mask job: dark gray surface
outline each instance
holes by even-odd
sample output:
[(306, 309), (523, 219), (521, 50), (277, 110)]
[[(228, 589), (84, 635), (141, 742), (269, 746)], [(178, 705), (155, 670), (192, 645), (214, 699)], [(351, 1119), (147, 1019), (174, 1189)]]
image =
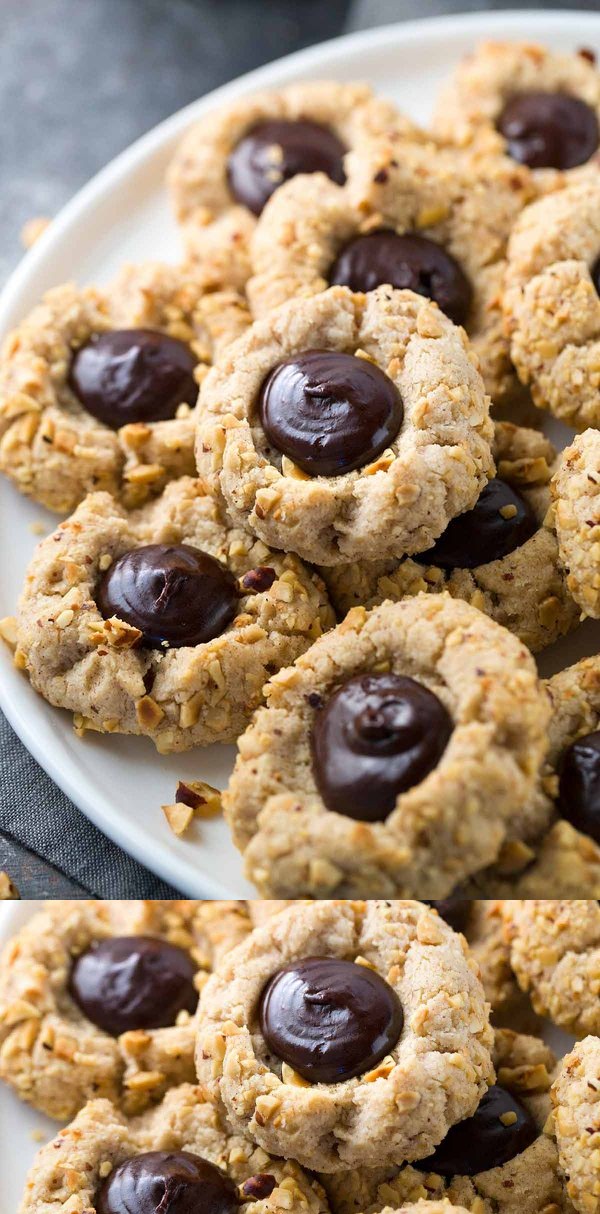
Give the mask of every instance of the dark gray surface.
[[(399, 20), (467, 10), (536, 7), (530, 4), (459, 0), (424, 3), (418, 0), (233, 0), (0, 0), (0, 283), (20, 256), (18, 237), (23, 223), (34, 215), (54, 215), (75, 190), (114, 155), (168, 114), (223, 82), (272, 59), (344, 31)], [(0, 868), (8, 871), (25, 897), (100, 895), (104, 897), (170, 897), (174, 892), (115, 847), (74, 808), (30, 757), (0, 714)], [(570, 6), (598, 10), (598, 0), (581, 0)], [(542, 8), (570, 7), (568, 3), (547, 3)]]
[[(398, 21), (469, 12), (485, 12), (506, 9), (514, 10), (539, 8), (550, 11), (565, 9), (578, 9), (596, 12), (600, 11), (600, 0), (532, 0), (528, 3), (521, 0), (452, 0), (439, 0), (435, 2), (419, 0), (356, 0), (352, 6), (347, 25), (348, 30), (357, 30)], [(573, 39), (577, 40), (577, 30), (574, 26)]]
[(348, 0), (188, 0), (0, 0), (0, 111), (2, 115), (0, 217), (0, 282), (19, 258), (18, 235), (22, 224), (33, 215), (54, 215), (76, 189), (135, 138), (190, 101), (242, 73), (306, 45), (334, 36), (343, 28)]

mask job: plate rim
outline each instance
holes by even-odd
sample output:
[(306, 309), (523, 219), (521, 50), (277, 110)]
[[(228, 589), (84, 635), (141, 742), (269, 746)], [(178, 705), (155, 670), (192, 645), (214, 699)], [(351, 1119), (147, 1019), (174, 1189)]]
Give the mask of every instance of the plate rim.
[[(562, 26), (566, 20), (582, 23), (600, 43), (600, 12), (565, 9), (546, 12), (542, 9), (504, 10), (432, 16), (346, 33), (292, 53), (239, 76), (181, 108), (146, 132), (105, 165), (66, 203), (33, 248), (22, 258), (0, 293), (0, 336), (4, 334), (21, 316), (19, 301), (71, 227), (85, 214), (87, 208), (109, 197), (117, 186), (174, 143), (193, 120), (218, 105), (263, 87), (277, 87), (272, 77), (295, 77), (347, 52), (351, 59), (357, 50), (369, 53), (396, 45), (424, 40), (430, 44), (451, 36), (468, 38), (471, 29), (474, 42), (485, 38), (504, 35), (509, 41), (519, 38), (519, 28), (530, 39), (532, 25), (540, 25), (540, 41)], [(101, 791), (95, 799), (78, 783), (76, 769), (61, 770), (59, 760), (35, 737), (35, 716), (13, 702), (5, 662), (0, 660), (0, 707), (12, 728), (37, 763), (93, 825), (139, 863), (171, 885), (192, 897), (211, 898), (231, 897), (231, 889), (195, 866), (193, 850), (189, 859), (147, 844), (134, 820), (123, 818), (106, 820), (107, 799)]]

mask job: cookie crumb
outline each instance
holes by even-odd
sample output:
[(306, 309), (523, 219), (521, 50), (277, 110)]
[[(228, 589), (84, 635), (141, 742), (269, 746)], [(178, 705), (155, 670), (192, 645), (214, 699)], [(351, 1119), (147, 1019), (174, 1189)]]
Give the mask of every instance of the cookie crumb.
[(242, 1200), (265, 1200), (271, 1195), (277, 1184), (275, 1177), (269, 1174), (263, 1174), (261, 1173), (247, 1179), (240, 1188), (240, 1193)]
[(45, 216), (38, 216), (26, 221), (21, 230), (20, 235), (21, 243), (26, 250), (31, 249), (36, 242), (40, 238), (50, 225), (51, 219)]
[(0, 871), (0, 900), (16, 900), (20, 899), (20, 894), (16, 886), (6, 871)]
[(179, 802), (171, 805), (164, 805), (161, 807), (169, 826), (175, 835), (180, 837), (186, 833), (190, 826), (194, 816), (194, 812), (192, 808)]
[(221, 792), (207, 783), (200, 781), (180, 781), (177, 786), (176, 795), (176, 803), (184, 805), (192, 809), (195, 815), (202, 818), (208, 818), (219, 815), (222, 811)]
[(17, 634), (16, 630), (17, 624), (16, 618), (12, 616), (8, 616), (0, 619), (0, 636), (11, 649), (15, 650), (17, 641)]

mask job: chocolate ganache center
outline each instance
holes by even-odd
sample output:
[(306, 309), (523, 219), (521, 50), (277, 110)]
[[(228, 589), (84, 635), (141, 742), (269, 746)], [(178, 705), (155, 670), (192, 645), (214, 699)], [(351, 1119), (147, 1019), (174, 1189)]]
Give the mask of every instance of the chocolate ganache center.
[(403, 404), (396, 385), (383, 371), (367, 360), (346, 353), (310, 349), (280, 363), (267, 376), (260, 390), (258, 404), (259, 421), (270, 444), (310, 475), (331, 476), (341, 475), (368, 464), (396, 439), (403, 417)]
[(197, 358), (187, 344), (158, 331), (142, 329), (108, 331), (94, 336), (73, 355), (69, 376), (69, 385), (87, 412), (112, 429), (136, 422), (152, 422), (174, 418), (180, 404), (194, 405), (198, 395), (198, 385), (194, 377)]
[(369, 968), (343, 959), (327, 957), (310, 957), (293, 963), (275, 973), (262, 992), (259, 1005), (260, 1028), (269, 1051), (309, 1081), (329, 1084), (348, 1080), (369, 1070), (396, 1046), (403, 1026), (403, 1011), (395, 991), (379, 974)]
[(352, 677), (338, 689), (315, 717), (311, 736), (312, 770), (319, 793), (328, 809), (362, 821), (381, 821), (394, 809), (398, 796), (424, 779), (438, 763), (445, 749), (453, 729), (451, 717), (437, 696), (413, 679), (393, 674), (366, 675)]
[(261, 213), (269, 198), (281, 184), (299, 174), (322, 172), (340, 186), (345, 182), (344, 159), (347, 149), (333, 131), (328, 127), (306, 119), (292, 120), (275, 119), (258, 123), (241, 139), (229, 156), (227, 172), (229, 185), (236, 201), (247, 207), (257, 216)]
[(553, 168), (559, 170), (567, 170), (587, 162), (598, 147), (600, 134), (596, 112), (581, 99), (559, 92), (530, 91), (518, 93), (508, 99), (498, 119), (497, 128), (507, 141), (509, 153), (513, 159), (532, 168)]
[(221, 634), (233, 619), (238, 609), (239, 593), (237, 581), (228, 569), (213, 557), (192, 545), (184, 544), (174, 545), (152, 544), (130, 550), (117, 559), (103, 576), (97, 589), (96, 600), (100, 611), (105, 619), (115, 616), (141, 631), (143, 644), (152, 647), (179, 647), (203, 644)]
[(412, 1164), (418, 1171), (435, 1173), (447, 1178), (458, 1176), (472, 1176), (503, 1165), (520, 1154), (538, 1138), (538, 1128), (529, 1111), (513, 1096), (500, 1086), (495, 1085), (490, 1087), (483, 1097), (474, 1115), (452, 1126), (433, 1154)]
[(109, 1034), (116, 1036), (133, 1029), (159, 1028), (173, 1025), (180, 1011), (194, 1012), (199, 998), (194, 983), (195, 965), (186, 951), (161, 939), (143, 936), (108, 937), (93, 945), (76, 959), (71, 970), (69, 986), (70, 994), (89, 1020)]
[(398, 234), (392, 230), (385, 229), (353, 238), (339, 254), (331, 269), (329, 280), (331, 285), (344, 285), (357, 292), (368, 292), (386, 283), (397, 289), (409, 289), (436, 302), (442, 311), (456, 324), (465, 325), (471, 306), (473, 294), (471, 284), (456, 259), (439, 244), (417, 233)]
[(97, 1214), (237, 1214), (240, 1204), (236, 1185), (217, 1167), (196, 1154), (186, 1151), (153, 1151), (137, 1155), (125, 1161), (113, 1170), (103, 1184), (96, 1200)]

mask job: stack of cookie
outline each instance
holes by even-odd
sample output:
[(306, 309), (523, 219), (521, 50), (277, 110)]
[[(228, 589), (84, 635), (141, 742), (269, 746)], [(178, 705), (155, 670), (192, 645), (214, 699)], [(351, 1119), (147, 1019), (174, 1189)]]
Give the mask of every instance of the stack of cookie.
[[(186, 250), (183, 264), (127, 266), (106, 289), (56, 287), (6, 340), (0, 361), (0, 467), (24, 493), (69, 517), (36, 549), (14, 619), (1, 622), (18, 665), (48, 702), (73, 712), (76, 730), (145, 735), (163, 752), (238, 740), (238, 760), (222, 804), (249, 877), (266, 897), (445, 896), (457, 890), (502, 896), (600, 892), (600, 658), (592, 657), (542, 684), (531, 656), (600, 611), (600, 80), (591, 52), (552, 54), (540, 47), (491, 43), (461, 64), (438, 104), (432, 131), (422, 131), (364, 85), (320, 81), (245, 98), (202, 119), (185, 137), (169, 169), (168, 184)], [(539, 424), (548, 413), (583, 431), (561, 458)]]
[[(11, 941), (0, 960), (0, 1073), (29, 1103), (71, 1123), (39, 1151), (25, 1188), (19, 1214), (308, 1214), (378, 1214), (382, 1211), (491, 1214), (596, 1214), (600, 1207), (600, 1038), (597, 991), (600, 909), (595, 902), (440, 902), (437, 910), (417, 901), (330, 901), (250, 906), (254, 928), (244, 904), (172, 904), (69, 906), (42, 911)], [(561, 1064), (542, 1036), (542, 1015), (582, 1038)]]

